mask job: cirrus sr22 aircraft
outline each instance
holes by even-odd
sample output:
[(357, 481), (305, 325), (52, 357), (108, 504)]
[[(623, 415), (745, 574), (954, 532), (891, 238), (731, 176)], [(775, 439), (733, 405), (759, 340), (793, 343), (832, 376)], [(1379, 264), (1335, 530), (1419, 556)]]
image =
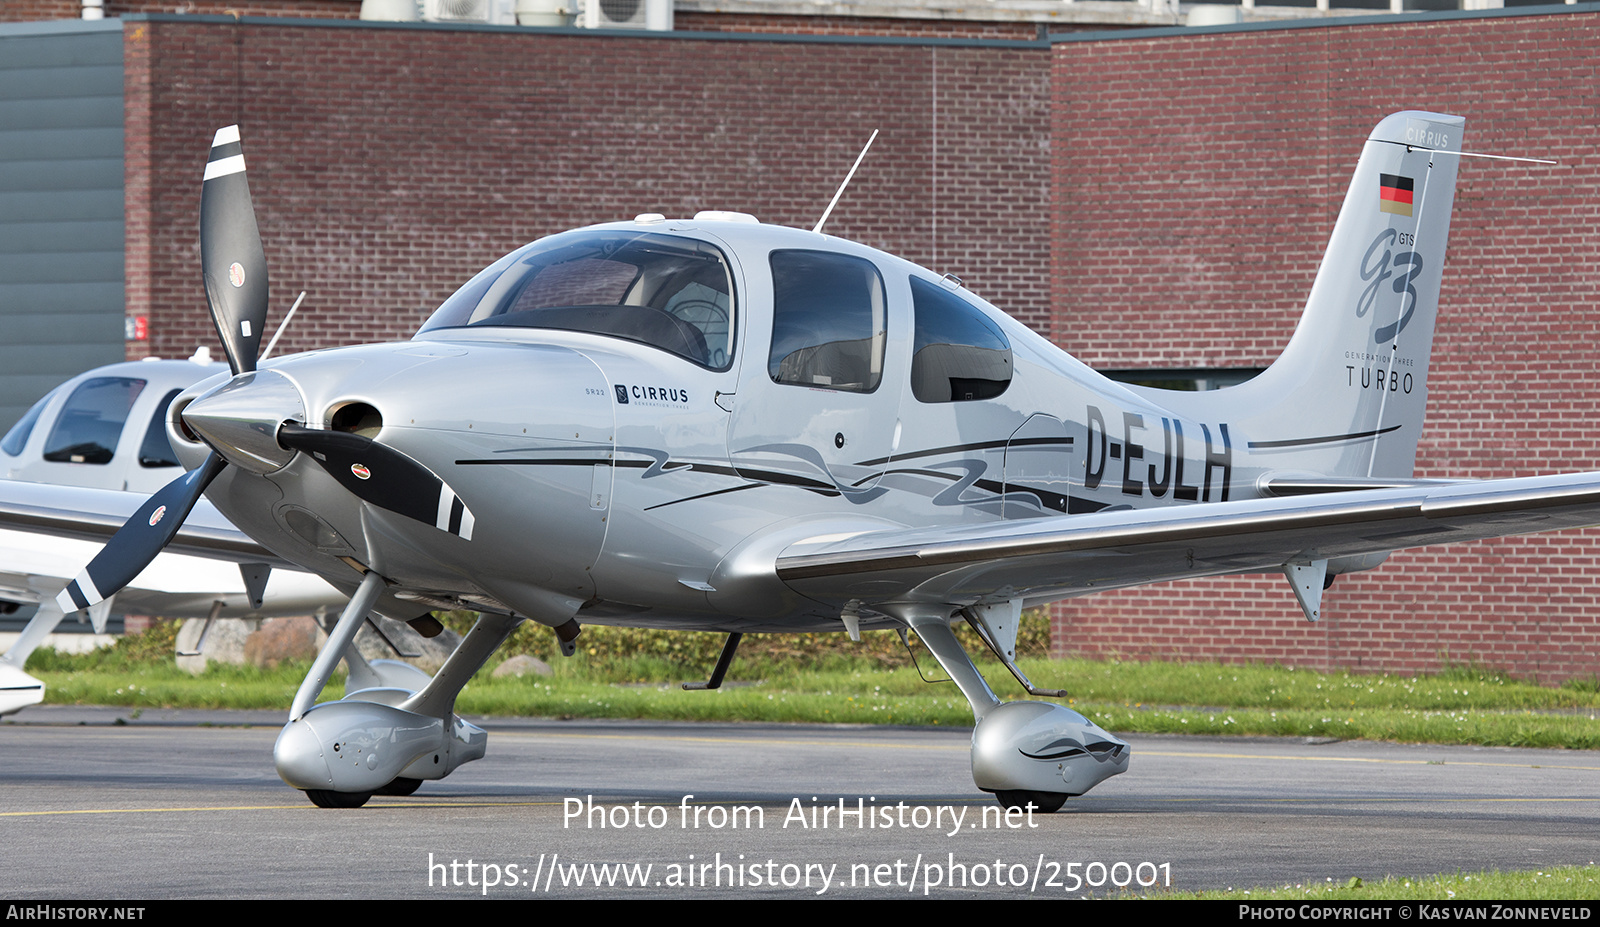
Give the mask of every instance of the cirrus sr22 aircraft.
[[(168, 414), (174, 447), (190, 472), (156, 493), (61, 595), (64, 611), (94, 606), (157, 555), (201, 493), (263, 549), (323, 577), (353, 597), (298, 694), (274, 751), (279, 776), (322, 806), (359, 806), (375, 791), (402, 791), (483, 754), (485, 733), (452, 714), (457, 692), (521, 621), (549, 625), (568, 647), (585, 622), (729, 633), (714, 685), (742, 633), (912, 628), (962, 689), (976, 717), (971, 766), (976, 785), (1006, 803), (1051, 809), (1128, 767), (1129, 746), (1072, 710), (1046, 701), (1001, 702), (949, 629), (965, 619), (1009, 666), (1021, 609), (1105, 589), (1215, 574), (1281, 572), (1309, 618), (1332, 576), (1378, 565), (1392, 549), (1600, 523), (1600, 473), (1465, 483), (1412, 480), (1464, 119), (1410, 111), (1384, 118), (1366, 142), (1301, 322), (1279, 361), (1249, 383), (1210, 393), (1127, 387), (1103, 378), (945, 276), (843, 239), (714, 211), (679, 221), (652, 215), (545, 237), (493, 263), (445, 301), (410, 342), (333, 349), (256, 365), (268, 282), (236, 127), (217, 133), (203, 180), (201, 235), (206, 289), (232, 371), (180, 394)], [(413, 620), (436, 608), (473, 608), (482, 618), (422, 691), (376, 688), (315, 705), (334, 663), (369, 610)]]

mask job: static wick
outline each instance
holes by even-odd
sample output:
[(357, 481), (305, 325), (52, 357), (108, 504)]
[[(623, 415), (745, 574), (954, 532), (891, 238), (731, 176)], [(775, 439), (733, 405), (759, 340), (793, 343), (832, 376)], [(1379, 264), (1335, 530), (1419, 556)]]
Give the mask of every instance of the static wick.
[(863, 148), (813, 230), (813, 232), (820, 233), (825, 223), (847, 187), (878, 134), (879, 130), (874, 129), (866, 144)]

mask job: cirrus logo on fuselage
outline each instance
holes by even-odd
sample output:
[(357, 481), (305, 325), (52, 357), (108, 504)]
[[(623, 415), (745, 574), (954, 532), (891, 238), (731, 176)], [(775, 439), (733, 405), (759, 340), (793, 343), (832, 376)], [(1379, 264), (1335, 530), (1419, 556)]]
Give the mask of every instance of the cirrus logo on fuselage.
[(618, 404), (637, 404), (683, 406), (689, 403), (689, 392), (683, 388), (629, 384), (614, 384), (614, 391)]

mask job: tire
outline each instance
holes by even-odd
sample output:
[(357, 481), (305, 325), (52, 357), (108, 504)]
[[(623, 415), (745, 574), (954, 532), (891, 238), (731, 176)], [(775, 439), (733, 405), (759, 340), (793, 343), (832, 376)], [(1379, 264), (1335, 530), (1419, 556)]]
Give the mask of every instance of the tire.
[(376, 790), (373, 794), (388, 796), (408, 796), (416, 792), (422, 784), (423, 780), (411, 778), (398, 777), (386, 785)]
[(341, 792), (329, 790), (304, 790), (307, 796), (314, 805), (320, 808), (343, 808), (352, 809), (361, 807), (367, 803), (373, 793), (365, 792)]
[(1069, 798), (1068, 794), (1025, 790), (1015, 790), (1013, 791), (998, 791), (994, 793), (999, 803), (1009, 809), (1024, 809), (1030, 801), (1039, 813), (1052, 814), (1059, 810)]

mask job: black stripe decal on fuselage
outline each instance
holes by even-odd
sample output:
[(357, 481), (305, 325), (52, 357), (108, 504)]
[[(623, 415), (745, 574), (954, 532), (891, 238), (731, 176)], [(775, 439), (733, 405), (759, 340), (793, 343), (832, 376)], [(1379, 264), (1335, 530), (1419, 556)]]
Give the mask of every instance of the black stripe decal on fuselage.
[[(703, 463), (674, 462), (669, 459), (663, 468), (671, 467), (671, 472), (694, 472), (735, 477), (748, 480), (749, 484), (723, 488), (649, 506), (646, 511), (767, 485), (791, 486), (827, 496), (841, 495), (837, 488), (825, 482), (793, 474)], [(946, 446), (859, 462), (853, 466), (872, 466), (943, 454), (1011, 447), (1073, 446), (1071, 436), (988, 441)], [(601, 465), (629, 469), (648, 469), (655, 461), (588, 458), (519, 458), (461, 459), (454, 462), (462, 466), (586, 466)], [(979, 479), (973, 485), (999, 497), (1007, 490), (1032, 494), (1045, 509), (1070, 513), (1099, 510), (1107, 504), (1071, 497), (1019, 484), (1002, 484), (996, 481)], [(856, 486), (884, 475), (905, 473), (957, 480), (955, 475), (935, 470), (891, 470), (864, 478)]]
[[(668, 461), (673, 464), (670, 472), (696, 472), (750, 479), (757, 484), (769, 483), (794, 486), (828, 495), (838, 495), (840, 491), (831, 484), (822, 481), (787, 473), (736, 469), (730, 466), (704, 463), (675, 463)], [(585, 466), (602, 465), (626, 469), (648, 469), (655, 461), (627, 460), (606, 460), (590, 458), (507, 458), (503, 459), (464, 459), (455, 461), (459, 465), (560, 466)]]
[(942, 454), (1010, 447), (1061, 445), (1067, 447), (1073, 446), (1073, 439), (1070, 435), (1061, 437), (1048, 437), (1026, 438), (1013, 440), (1005, 439), (946, 446), (863, 461), (856, 466), (874, 466), (894, 461), (898, 462)]
[(1397, 430), (1403, 426), (1398, 424), (1386, 428), (1369, 431), (1339, 435), (1271, 441), (1248, 442), (1247, 446), (1251, 449), (1267, 449), (1304, 446), (1374, 438)]

